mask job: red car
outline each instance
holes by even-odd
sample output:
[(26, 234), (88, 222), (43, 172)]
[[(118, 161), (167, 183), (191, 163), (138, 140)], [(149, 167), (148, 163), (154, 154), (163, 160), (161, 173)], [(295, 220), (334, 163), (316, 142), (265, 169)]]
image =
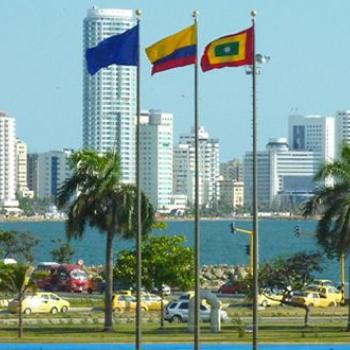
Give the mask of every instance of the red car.
[(247, 291), (247, 287), (244, 283), (236, 281), (234, 282), (227, 282), (218, 289), (218, 294), (231, 294), (244, 293)]

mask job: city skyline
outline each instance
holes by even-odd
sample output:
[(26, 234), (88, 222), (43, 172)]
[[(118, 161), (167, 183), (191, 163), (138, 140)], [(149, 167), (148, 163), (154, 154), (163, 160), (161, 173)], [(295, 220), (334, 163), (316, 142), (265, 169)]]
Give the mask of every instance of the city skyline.
[[(277, 1), (270, 1), (263, 4), (253, 0), (249, 5), (240, 0), (233, 6), (231, 1), (222, 1), (219, 7), (206, 1), (181, 1), (171, 5), (172, 16), (182, 20), (168, 21), (169, 8), (161, 8), (161, 1), (80, 1), (76, 3), (65, 1), (48, 3), (38, 0), (35, 8), (25, 1), (1, 1), (1, 30), (3, 34), (2, 78), (8, 83), (0, 96), (0, 109), (16, 118), (18, 134), (28, 145), (28, 152), (41, 152), (56, 149), (81, 147), (82, 95), (82, 21), (88, 9), (95, 5), (104, 8), (140, 8), (143, 12), (141, 26), (142, 49), (165, 36), (173, 33), (192, 23), (191, 12), (195, 9), (199, 9), (199, 54), (209, 41), (223, 35), (237, 32), (250, 26), (250, 9), (257, 8), (257, 51), (270, 56), (271, 60), (258, 80), (258, 123), (259, 149), (263, 149), (270, 137), (287, 136), (287, 118), (292, 109), (298, 108), (300, 114), (335, 115), (336, 111), (349, 108), (346, 73), (348, 68), (340, 63), (334, 64), (334, 57), (340, 53), (343, 58), (348, 52), (345, 34), (347, 26), (345, 17), (350, 4), (339, 0), (331, 4), (324, 4), (314, 1), (302, 5), (289, 1), (282, 4)], [(244, 68), (215, 71), (200, 75), (200, 99), (201, 125), (205, 126), (214, 138), (220, 138), (222, 161), (241, 156), (251, 148), (251, 84), (249, 76), (245, 76)], [(175, 119), (175, 139), (193, 123), (193, 68), (187, 67), (150, 77), (151, 66), (142, 52), (141, 62), (142, 76), (142, 109), (156, 108), (173, 114)], [(327, 51), (323, 45), (327, 41)]]

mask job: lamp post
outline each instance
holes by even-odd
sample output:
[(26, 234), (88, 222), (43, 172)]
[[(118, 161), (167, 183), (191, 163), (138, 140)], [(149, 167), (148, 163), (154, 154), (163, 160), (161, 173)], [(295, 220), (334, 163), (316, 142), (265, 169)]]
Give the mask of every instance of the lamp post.
[(258, 350), (258, 296), (259, 292), (258, 279), (259, 240), (258, 221), (258, 209), (257, 186), (257, 138), (256, 105), (256, 75), (260, 73), (259, 65), (261, 65), (269, 61), (270, 57), (259, 54), (256, 54), (255, 47), (256, 47), (255, 40), (255, 18), (258, 13), (254, 10), (251, 12), (253, 32), (254, 38), (253, 65), (246, 70), (246, 73), (252, 75), (252, 123), (253, 165), (253, 169), (252, 173), (253, 181), (252, 188), (253, 192), (252, 205), (253, 227), (253, 268), (253, 335), (252, 340), (253, 350)]

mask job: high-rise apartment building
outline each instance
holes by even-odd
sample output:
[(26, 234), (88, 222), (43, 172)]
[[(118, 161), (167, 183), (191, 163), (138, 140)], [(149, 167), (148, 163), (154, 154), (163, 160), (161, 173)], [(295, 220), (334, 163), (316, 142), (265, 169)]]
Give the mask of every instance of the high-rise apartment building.
[(37, 166), (38, 164), (37, 173), (38, 178), (37, 183), (37, 187), (38, 185), (36, 196), (39, 198), (51, 198), (57, 195), (58, 190), (63, 183), (67, 178), (71, 176), (72, 172), (71, 168), (69, 167), (68, 160), (73, 151), (65, 149), (62, 151), (51, 151), (39, 154), (38, 159)]
[(9, 116), (5, 112), (0, 112), (0, 207), (5, 208), (14, 208), (18, 207), (18, 202), (16, 198), (16, 191), (17, 187), (16, 178), (16, 128), (15, 119)]
[(140, 134), (140, 169), (141, 187), (143, 191), (147, 196), (155, 209), (167, 211), (172, 201), (173, 187), (172, 179), (173, 171), (173, 115), (169, 113), (163, 113), (157, 110), (151, 110), (142, 113), (141, 117)]
[(327, 161), (329, 162), (334, 160), (335, 154), (335, 122), (334, 117), (329, 116), (311, 115), (304, 116), (302, 115), (289, 115), (289, 147), (291, 150), (306, 151), (312, 151), (320, 154), (323, 162)]
[(336, 114), (335, 122), (336, 126), (336, 139), (335, 137), (337, 155), (339, 155), (340, 149), (343, 142), (350, 144), (350, 110), (343, 110), (341, 111), (337, 111)]
[[(101, 70), (93, 76), (89, 75), (86, 68), (86, 63), (84, 57), (83, 92), (83, 148), (92, 149), (102, 153), (107, 151), (116, 150), (119, 154), (121, 159), (122, 179), (123, 183), (131, 183), (135, 181), (135, 139), (136, 93), (136, 67), (112, 65)], [(88, 10), (87, 16), (84, 20), (83, 41), (84, 55), (87, 48), (95, 47), (99, 42), (113, 35), (122, 33), (134, 26), (136, 21), (132, 10), (116, 9), (100, 9), (95, 7)]]
[(16, 178), (17, 186), (17, 197), (25, 197), (34, 198), (34, 192), (28, 189), (27, 180), (27, 145), (21, 140), (17, 138), (16, 143), (16, 172), (17, 180)]
[[(200, 127), (199, 132), (199, 204), (210, 208), (218, 204), (220, 198), (219, 185), (219, 167), (220, 163), (219, 158), (219, 141), (216, 139), (211, 139), (203, 127)], [(181, 135), (179, 144), (174, 149), (174, 195), (187, 195), (188, 203), (193, 204), (194, 202), (195, 188), (194, 184), (195, 180), (195, 147), (194, 142), (195, 140), (194, 129), (190, 135)]]

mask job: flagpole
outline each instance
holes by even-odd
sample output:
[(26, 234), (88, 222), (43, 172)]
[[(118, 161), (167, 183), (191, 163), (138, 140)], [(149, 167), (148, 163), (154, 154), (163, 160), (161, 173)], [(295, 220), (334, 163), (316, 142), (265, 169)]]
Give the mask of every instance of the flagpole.
[(252, 79), (252, 105), (253, 109), (252, 113), (253, 123), (253, 170), (253, 338), (252, 340), (253, 350), (258, 350), (258, 295), (259, 291), (258, 276), (259, 275), (258, 268), (258, 216), (257, 193), (257, 148), (256, 103), (256, 68), (255, 35), (255, 18), (257, 13), (254, 9), (253, 11), (251, 11), (253, 31), (253, 56)]
[(136, 110), (137, 114), (136, 133), (136, 176), (137, 198), (137, 228), (136, 251), (136, 259), (137, 263), (136, 274), (136, 299), (137, 303), (136, 312), (136, 330), (135, 349), (140, 350), (142, 341), (142, 325), (141, 302), (142, 276), (141, 264), (142, 262), (142, 253), (141, 249), (142, 239), (141, 198), (140, 164), (140, 121), (141, 117), (140, 104), (140, 26), (140, 18), (142, 13), (141, 10), (136, 10), (135, 12), (137, 20), (137, 24), (139, 29), (139, 34), (137, 46), (138, 63), (137, 68), (137, 80), (136, 95), (137, 101)]
[(199, 223), (200, 219), (199, 214), (199, 127), (198, 104), (198, 18), (199, 12), (194, 10), (192, 14), (196, 28), (196, 58), (194, 68), (194, 118), (195, 140), (195, 290), (194, 325), (194, 350), (200, 350), (200, 232)]

